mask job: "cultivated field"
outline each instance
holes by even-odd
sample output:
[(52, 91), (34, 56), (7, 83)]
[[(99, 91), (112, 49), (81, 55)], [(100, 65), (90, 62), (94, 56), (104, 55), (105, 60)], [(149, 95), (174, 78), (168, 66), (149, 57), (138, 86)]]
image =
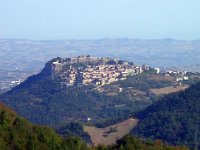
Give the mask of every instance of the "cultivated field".
[(186, 85), (182, 86), (178, 86), (174, 87), (172, 86), (156, 89), (150, 89), (151, 92), (157, 95), (168, 94), (176, 92), (182, 91), (188, 88), (189, 86), (190, 85)]
[(84, 131), (89, 133), (89, 134), (94, 145), (110, 145), (116, 143), (116, 139), (117, 140), (121, 138), (125, 135), (127, 134), (137, 125), (138, 121), (139, 120), (135, 119), (130, 118), (130, 119), (124, 121), (105, 128), (99, 128), (88, 126), (84, 126)]

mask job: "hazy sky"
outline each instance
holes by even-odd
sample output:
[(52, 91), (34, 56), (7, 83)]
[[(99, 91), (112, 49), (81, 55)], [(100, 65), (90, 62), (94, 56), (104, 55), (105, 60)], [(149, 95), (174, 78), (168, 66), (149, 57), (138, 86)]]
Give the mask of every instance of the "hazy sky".
[(132, 38), (143, 38), (147, 39), (162, 38), (189, 39), (189, 40), (196, 39), (200, 39), (200, 0), (0, 0), (0, 38), (37, 39), (35, 40), (46, 39), (87, 39), (110, 38), (119, 38), (123, 37)]

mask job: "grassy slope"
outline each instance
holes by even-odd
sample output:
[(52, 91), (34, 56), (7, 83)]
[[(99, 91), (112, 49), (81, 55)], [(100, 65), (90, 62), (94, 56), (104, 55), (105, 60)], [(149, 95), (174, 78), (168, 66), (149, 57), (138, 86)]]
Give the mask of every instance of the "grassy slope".
[(106, 145), (110, 145), (116, 143), (116, 141), (120, 139), (127, 134), (137, 125), (138, 121), (139, 120), (135, 119), (129, 118), (131, 119), (126, 120), (110, 126), (108, 126), (104, 128), (99, 128), (91, 126), (84, 126), (84, 131), (89, 133), (89, 134), (94, 145), (99, 145), (103, 144)]

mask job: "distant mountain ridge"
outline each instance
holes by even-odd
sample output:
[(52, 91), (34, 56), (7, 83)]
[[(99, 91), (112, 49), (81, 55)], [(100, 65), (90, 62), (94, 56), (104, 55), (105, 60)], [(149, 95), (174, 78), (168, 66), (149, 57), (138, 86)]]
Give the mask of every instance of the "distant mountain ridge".
[(111, 39), (89, 40), (68, 40), (42, 41), (20, 40), (12, 40), (0, 39), (0, 52), (1, 50), (0, 59), (2, 60), (0, 65), (0, 69), (7, 68), (10, 70), (14, 70), (17, 68), (24, 70), (30, 70), (30, 68), (37, 71), (43, 68), (43, 64), (50, 59), (58, 56), (73, 57), (71, 56), (84, 55), (89, 54), (94, 56), (109, 57), (114, 57), (133, 62), (139, 64), (148, 64), (154, 66), (162, 67), (191, 65), (200, 64), (200, 40), (188, 41), (169, 39), (148, 40), (136, 39), (129, 39), (126, 38), (122, 39)]

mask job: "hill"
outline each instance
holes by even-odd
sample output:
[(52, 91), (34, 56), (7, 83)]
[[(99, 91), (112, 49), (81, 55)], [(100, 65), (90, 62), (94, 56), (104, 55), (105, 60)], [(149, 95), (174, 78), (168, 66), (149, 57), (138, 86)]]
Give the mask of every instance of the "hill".
[[(89, 121), (96, 124), (99, 124), (108, 120), (121, 120), (128, 119), (131, 113), (142, 110), (147, 106), (151, 104), (155, 97), (154, 95), (148, 93), (150, 88), (160, 88), (171, 85), (173, 83), (173, 79), (169, 79), (155, 73), (152, 69), (147, 66), (145, 68), (149, 69), (149, 74), (144, 72), (144, 76), (143, 73), (142, 66), (135, 65), (132, 63), (115, 59), (105, 58), (95, 58), (87, 56), (81, 56), (81, 57), (61, 59), (63, 58), (56, 58), (46, 63), (45, 67), (39, 74), (31, 76), (25, 81), (10, 91), (0, 96), (3, 102), (11, 107), (22, 116), (37, 124), (46, 124), (56, 128), (61, 125), (71, 122), (85, 122)], [(118, 121), (110, 121), (110, 124), (116, 123)]]
[(12, 87), (17, 84), (13, 85), (13, 81), (23, 81), (29, 76), (40, 72), (46, 62), (53, 58), (58, 56), (63, 57), (70, 57), (80, 55), (85, 55), (90, 54), (94, 56), (107, 57), (114, 57), (118, 58), (139, 64), (148, 64), (151, 66), (159, 67), (163, 67), (169, 70), (185, 70), (195, 72), (200, 72), (200, 66), (199, 62), (200, 56), (200, 40), (191, 41), (187, 41), (171, 39), (144, 40), (140, 39), (112, 39), (90, 40), (73, 40), (39, 41), (28, 40), (6, 39), (0, 39), (0, 61), (1, 59), (0, 68), (0, 93), (8, 91)]
[(56, 134), (53, 129), (47, 127), (41, 126), (36, 126), (31, 124), (30, 122), (23, 118), (19, 116), (12, 110), (6, 106), (4, 104), (0, 103), (0, 149), (3, 150), (27, 150), (25, 149), (32, 150), (48, 150), (55, 150), (84, 149), (90, 149), (87, 146), (80, 138), (70, 137), (66, 139)]
[[(183, 79), (184, 77), (189, 75), (189, 80), (183, 82), (183, 84), (190, 84), (190, 82), (196, 82), (196, 78), (191, 75), (180, 72), (176, 74), (157, 74), (154, 69), (146, 65), (141, 66), (133, 64), (133, 63), (112, 58), (92, 57), (88, 55), (69, 58), (55, 58), (47, 62), (43, 70), (38, 74), (32, 76), (8, 92), (0, 96), (3, 102), (10, 106), (18, 113), (32, 122), (38, 124), (48, 125), (57, 128), (71, 122), (89, 122), (100, 127), (108, 126), (131, 117), (131, 114), (142, 110), (157, 100), (160, 95), (155, 95), (152, 91), (152, 89), (157, 90), (171, 86), (175, 83), (177, 79)], [(171, 87), (170, 93), (171, 92), (177, 91), (185, 88), (177, 88)]]
[(122, 149), (131, 150), (139, 148), (142, 149), (149, 149), (158, 148), (164, 150), (170, 149), (175, 150), (178, 148), (181, 150), (188, 150), (184, 147), (179, 147), (169, 146), (158, 141), (149, 143), (146, 143), (131, 136), (128, 136), (124, 138), (115, 145), (111, 146), (103, 146), (95, 147), (89, 146), (85, 143), (79, 138), (75, 137), (70, 137), (64, 138), (56, 134), (53, 129), (47, 127), (41, 126), (37, 126), (33, 125), (25, 119), (19, 116), (12, 110), (6, 106), (0, 102), (0, 149), (3, 150), (97, 150), (101, 149), (108, 150), (119, 150), (117, 149), (124, 150)]
[(136, 128), (131, 132), (136, 135), (147, 138), (154, 139), (161, 139), (168, 142), (172, 144), (182, 144), (187, 145), (191, 147), (197, 147), (199, 141), (200, 135), (200, 108), (199, 110), (200, 102), (200, 82), (193, 85), (189, 88), (182, 92), (170, 94), (162, 98), (156, 103), (150, 106), (145, 110), (139, 113), (138, 117), (140, 121)]

